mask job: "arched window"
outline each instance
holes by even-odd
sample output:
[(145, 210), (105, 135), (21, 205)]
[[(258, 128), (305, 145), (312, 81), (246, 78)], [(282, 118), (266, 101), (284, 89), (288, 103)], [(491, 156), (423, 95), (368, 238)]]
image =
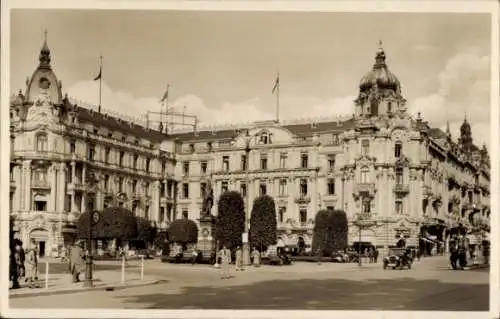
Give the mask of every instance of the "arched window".
[(361, 180), (360, 178), (361, 183), (369, 183), (369, 168), (365, 166), (361, 168)]
[(36, 151), (42, 152), (46, 152), (48, 149), (48, 139), (46, 134), (45, 133), (41, 133), (36, 136), (36, 144), (35, 142), (36, 147)]

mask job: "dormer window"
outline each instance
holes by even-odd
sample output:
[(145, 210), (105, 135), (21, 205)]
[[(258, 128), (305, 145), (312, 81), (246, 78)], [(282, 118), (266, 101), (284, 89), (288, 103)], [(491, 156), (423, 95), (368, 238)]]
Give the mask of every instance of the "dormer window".
[(41, 133), (36, 136), (36, 151), (40, 152), (44, 152), (48, 151), (48, 139), (46, 134), (45, 133)]

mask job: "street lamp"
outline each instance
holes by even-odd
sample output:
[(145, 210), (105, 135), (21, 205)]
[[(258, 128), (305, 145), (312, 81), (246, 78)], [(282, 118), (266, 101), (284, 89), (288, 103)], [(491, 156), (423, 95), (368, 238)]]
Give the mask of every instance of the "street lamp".
[(92, 242), (92, 229), (94, 225), (95, 225), (100, 222), (101, 217), (100, 213), (98, 211), (94, 211), (91, 215), (89, 219), (89, 223), (88, 242), (87, 244), (89, 253), (86, 259), (86, 272), (84, 284), (84, 287), (89, 287), (87, 288), (93, 287), (93, 265)]
[(249, 193), (250, 188), (249, 171), (249, 166), (250, 158), (249, 160), (250, 148), (250, 144), (251, 138), (247, 129), (245, 137), (245, 166), (244, 168), (246, 172), (246, 191), (245, 198), (246, 196), (245, 215), (244, 231), (243, 240), (243, 248), (242, 257), (243, 265), (246, 266), (250, 265), (250, 257), (249, 236), (249, 229), (250, 201)]
[(377, 225), (377, 222), (371, 219), (371, 215), (368, 213), (362, 213), (358, 214), (357, 218), (353, 223), (358, 229), (359, 239), (358, 244), (359, 242), (358, 249), (358, 266), (360, 267), (362, 266), (361, 251), (361, 233), (363, 229), (368, 229), (373, 227)]

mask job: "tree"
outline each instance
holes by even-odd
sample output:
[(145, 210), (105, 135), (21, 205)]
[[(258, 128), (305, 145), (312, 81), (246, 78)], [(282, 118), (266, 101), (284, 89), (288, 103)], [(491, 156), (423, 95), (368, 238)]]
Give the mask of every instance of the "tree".
[(141, 217), (137, 217), (137, 236), (136, 240), (141, 241), (147, 244), (147, 245), (152, 244), (156, 237), (157, 233), (157, 228), (152, 225), (150, 221), (146, 219)]
[(273, 245), (277, 243), (277, 227), (275, 203), (272, 197), (266, 195), (255, 198), (253, 205), (250, 222), (250, 242), (253, 247), (256, 247), (260, 250), (266, 250), (268, 246)]
[(332, 245), (333, 251), (343, 251), (347, 247), (348, 239), (348, 222), (347, 217), (345, 212), (341, 210), (335, 210), (330, 212), (329, 217), (330, 232), (332, 240)]
[(243, 198), (239, 192), (233, 191), (223, 193), (219, 198), (218, 205), (218, 214), (216, 222), (216, 239), (220, 244), (225, 245), (227, 248), (232, 249), (242, 244), (242, 233), (244, 232), (245, 224), (245, 210)]
[(315, 221), (313, 231), (312, 252), (316, 254), (319, 250), (322, 256), (327, 255), (331, 255), (333, 249), (333, 245), (331, 244), (330, 221), (330, 211), (326, 210), (321, 210), (316, 214)]
[(161, 231), (157, 233), (153, 241), (153, 246), (158, 249), (162, 249), (164, 245), (164, 244), (168, 242), (168, 232), (166, 231)]
[(193, 221), (188, 219), (180, 219), (173, 221), (168, 229), (168, 238), (170, 242), (172, 242), (184, 245), (187, 244), (197, 243), (198, 237), (198, 228), (197, 224)]
[[(109, 207), (100, 212), (101, 218), (99, 222), (91, 227), (93, 230), (92, 235), (93, 239), (109, 239), (130, 240), (136, 238), (137, 234), (137, 222), (136, 218), (132, 212), (122, 207)], [(89, 223), (93, 212), (86, 212), (79, 216), (77, 223), (77, 233), (79, 238), (88, 238), (89, 228)]]

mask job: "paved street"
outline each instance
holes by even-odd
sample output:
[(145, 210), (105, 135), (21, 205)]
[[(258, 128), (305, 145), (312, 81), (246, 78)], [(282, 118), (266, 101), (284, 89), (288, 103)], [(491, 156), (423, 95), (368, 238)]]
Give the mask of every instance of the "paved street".
[(158, 261), (146, 261), (146, 273), (168, 281), (164, 284), (126, 289), (118, 291), (99, 291), (60, 295), (19, 298), (11, 300), (11, 307), (36, 308), (94, 308), (163, 309), (167, 308), (196, 309), (243, 309), (247, 308), (262, 309), (305, 309), (334, 310), (356, 309), (363, 310), (459, 310), (482, 311), (487, 310), (489, 301), (488, 270), (449, 271), (445, 257), (432, 257), (416, 263), (412, 270), (382, 270), (381, 265), (365, 265), (359, 270), (355, 264), (333, 264), (297, 263), (291, 266), (251, 268), (243, 272), (233, 272), (234, 277), (228, 280), (221, 280), (219, 271), (204, 265), (181, 265), (163, 264)]

